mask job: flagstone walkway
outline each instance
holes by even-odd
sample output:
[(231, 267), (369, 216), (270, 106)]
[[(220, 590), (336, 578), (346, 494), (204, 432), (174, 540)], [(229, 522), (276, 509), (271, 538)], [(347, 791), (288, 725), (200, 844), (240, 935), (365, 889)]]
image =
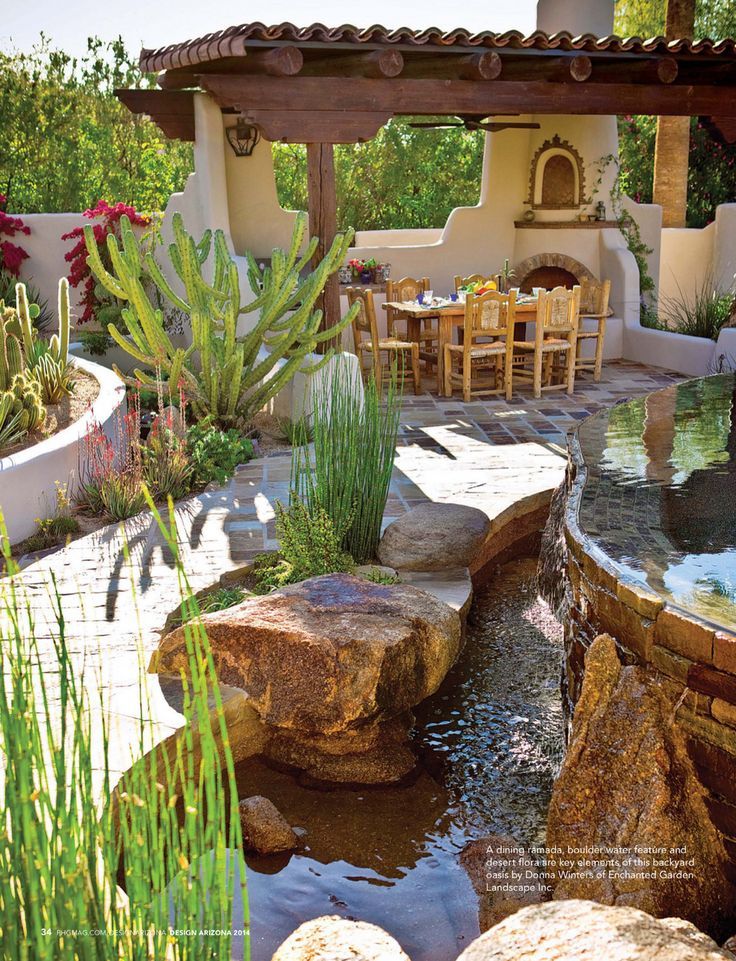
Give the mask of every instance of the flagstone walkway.
[[(52, 640), (55, 621), (49, 590), (53, 578), (61, 595), (69, 647), (93, 703), (102, 695), (111, 717), (111, 767), (123, 771), (138, 748), (141, 712), (153, 721), (151, 736), (155, 742), (176, 731), (183, 719), (165, 700), (155, 676), (147, 675), (147, 704), (142, 707), (141, 678), (168, 614), (178, 606), (179, 584), (173, 557), (152, 516), (146, 513), (119, 525), (108, 526), (31, 565), (16, 578), (29, 599), (41, 641), (42, 660), (52, 674), (54, 659)], [(564, 476), (566, 432), (587, 415), (629, 397), (649, 392), (682, 378), (661, 370), (623, 362), (606, 365), (600, 384), (581, 382), (572, 398), (557, 392), (536, 401), (529, 396), (467, 404), (426, 394), (405, 399), (396, 467), (384, 522), (427, 500), (467, 504), (484, 510), (493, 521), (526, 497), (530, 504), (544, 503)], [(253, 461), (240, 470), (226, 488), (207, 492), (182, 502), (174, 509), (180, 555), (193, 592), (199, 592), (245, 564), (258, 552), (275, 548), (274, 501), (288, 498), (289, 455), (279, 454)]]

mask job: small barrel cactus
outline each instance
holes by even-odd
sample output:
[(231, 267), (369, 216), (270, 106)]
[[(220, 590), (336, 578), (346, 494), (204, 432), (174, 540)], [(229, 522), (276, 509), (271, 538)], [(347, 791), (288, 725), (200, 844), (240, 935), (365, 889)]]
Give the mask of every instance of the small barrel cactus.
[(46, 409), (42, 399), (41, 388), (35, 379), (25, 374), (17, 374), (14, 378), (8, 393), (13, 399), (13, 412), (21, 414), (20, 425), (23, 430), (29, 432), (38, 428), (43, 422), (46, 416)]
[(43, 403), (39, 384), (33, 378), (21, 373), (15, 375), (9, 388), (0, 392), (0, 451), (4, 448), (18, 443), (27, 432), (37, 429), (45, 421), (46, 409)]

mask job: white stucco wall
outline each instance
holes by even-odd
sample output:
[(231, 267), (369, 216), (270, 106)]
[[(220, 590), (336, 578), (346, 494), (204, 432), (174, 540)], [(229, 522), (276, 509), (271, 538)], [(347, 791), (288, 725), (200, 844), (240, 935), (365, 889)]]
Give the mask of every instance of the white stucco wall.
[[(25, 249), (30, 257), (22, 263), (20, 280), (28, 281), (40, 290), (41, 297), (47, 301), (49, 309), (53, 317), (57, 316), (58, 281), (61, 277), (69, 275), (70, 264), (64, 260), (65, 254), (75, 245), (73, 240), (62, 241), (61, 237), (75, 228), (90, 222), (79, 213), (63, 213), (57, 214), (40, 213), (21, 215), (23, 221), (31, 230), (30, 235), (19, 235), (15, 238), (19, 245)], [(70, 292), (70, 301), (73, 313), (79, 310), (79, 291), (71, 287)]]
[(715, 222), (702, 229), (674, 228), (663, 228), (661, 234), (660, 273), (659, 282), (659, 318), (666, 323), (671, 302), (685, 300), (692, 301), (696, 293), (708, 282), (713, 280), (713, 268), (714, 246), (716, 237)]

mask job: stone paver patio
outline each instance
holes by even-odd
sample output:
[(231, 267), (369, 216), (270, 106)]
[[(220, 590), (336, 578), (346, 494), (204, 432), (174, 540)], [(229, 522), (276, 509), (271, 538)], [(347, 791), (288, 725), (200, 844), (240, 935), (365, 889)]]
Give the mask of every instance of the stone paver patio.
[[(607, 364), (600, 384), (581, 380), (572, 398), (557, 391), (536, 401), (529, 395), (516, 396), (510, 403), (496, 399), (468, 404), (427, 394), (405, 398), (396, 468), (385, 516), (387, 522), (424, 500), (461, 503), (483, 509), (493, 522), (522, 500), (543, 505), (562, 478), (566, 464), (565, 435), (580, 419), (626, 398), (650, 392), (682, 378), (662, 370), (624, 362)], [(111, 767), (123, 771), (138, 748), (141, 707), (141, 665), (147, 665), (168, 614), (178, 606), (179, 588), (174, 560), (152, 517), (146, 513), (123, 524), (110, 526), (79, 540), (24, 570), (18, 578), (32, 605), (45, 664), (51, 668), (55, 660), (50, 640), (55, 622), (48, 589), (53, 576), (62, 595), (69, 645), (94, 705), (103, 697), (111, 720)], [(204, 493), (179, 504), (175, 510), (180, 556), (195, 593), (217, 582), (219, 576), (238, 569), (263, 550), (275, 548), (274, 501), (288, 498), (290, 461), (288, 453), (254, 460), (237, 473), (227, 488)], [(149, 675), (143, 713), (153, 721), (151, 737), (156, 742), (175, 732), (183, 719), (165, 700), (156, 677)]]

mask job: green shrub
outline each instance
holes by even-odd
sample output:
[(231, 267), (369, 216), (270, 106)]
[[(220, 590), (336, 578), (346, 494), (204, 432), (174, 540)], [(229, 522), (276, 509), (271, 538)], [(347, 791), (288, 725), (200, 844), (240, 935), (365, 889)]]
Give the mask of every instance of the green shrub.
[[(0, 582), (1, 623), (4, 681), (0, 686), (0, 760), (3, 770), (0, 794), (0, 919), (2, 957), (38, 961), (144, 961), (167, 958), (183, 961), (225, 961), (233, 956), (234, 891), (240, 890), (247, 911), (244, 863), (234, 768), (211, 651), (202, 623), (194, 621), (184, 628), (190, 677), (184, 688), (182, 729), (166, 750), (151, 748), (160, 738), (150, 721), (139, 720), (131, 746), (138, 759), (116, 785), (113, 773), (121, 758), (111, 746), (111, 726), (104, 697), (91, 701), (67, 636), (63, 596), (51, 594), (55, 623), (43, 623), (44, 640), (36, 639), (32, 600), (12, 578)], [(177, 563), (185, 608), (194, 604), (178, 559), (174, 527), (166, 529), (156, 515)], [(145, 717), (148, 705), (142, 692), (140, 713)], [(116, 885), (124, 885), (125, 899), (116, 896)], [(12, 560), (6, 550), (5, 563), (12, 569)]]
[(260, 592), (266, 592), (319, 575), (342, 572), (351, 572), (354, 568), (354, 560), (341, 547), (345, 529), (337, 528), (325, 510), (318, 506), (311, 508), (297, 499), (293, 498), (288, 508), (276, 502), (276, 531), (281, 551), (275, 553), (258, 555), (254, 567), (254, 577)]
[(231, 587), (219, 587), (200, 597), (194, 598), (192, 603), (185, 609), (181, 608), (178, 614), (173, 619), (173, 623), (166, 626), (172, 628), (183, 623), (188, 623), (199, 615), (225, 610), (241, 602), (246, 597), (246, 590), (236, 585)]
[(734, 306), (734, 291), (725, 291), (717, 286), (712, 275), (708, 274), (690, 297), (686, 296), (679, 287), (677, 295), (660, 301), (668, 328), (687, 335), (717, 340), (720, 330), (728, 321)]
[(309, 443), (313, 440), (313, 431), (311, 425), (304, 416), (296, 420), (285, 418), (278, 420), (278, 427), (283, 437), (292, 445), (302, 445)]
[(361, 403), (358, 375), (346, 363), (337, 363), (313, 390), (313, 412), (314, 452), (303, 446), (295, 446), (292, 458), (292, 486), (295, 494), (306, 502), (312, 512), (321, 507), (332, 520), (336, 530), (342, 531), (342, 548), (361, 564), (375, 557), (394, 464), (402, 397), (402, 382), (395, 367), (389, 380), (386, 398), (382, 398), (372, 377), (366, 385)]
[(288, 509), (277, 501), (276, 508), (276, 531), (282, 557), (292, 567), (293, 579), (299, 581), (317, 575), (351, 571), (354, 566), (353, 558), (340, 547), (353, 515), (346, 517), (344, 526), (338, 527), (325, 509), (318, 505), (311, 507), (293, 497)]
[(112, 341), (106, 331), (100, 330), (91, 330), (83, 329), (79, 334), (79, 338), (85, 349), (91, 356), (103, 356), (112, 344)]
[(113, 521), (121, 521), (134, 516), (144, 509), (146, 501), (140, 474), (133, 472), (111, 473), (103, 479), (96, 492), (102, 512), (107, 514)]
[(400, 577), (396, 574), (390, 574), (383, 571), (378, 567), (371, 567), (369, 571), (361, 572), (360, 576), (364, 579), (376, 584), (391, 585), (400, 583)]
[(188, 452), (186, 442), (177, 436), (175, 432), (166, 426), (158, 426), (158, 421), (155, 428), (150, 434), (146, 443), (141, 445), (141, 455), (143, 479), (156, 500), (171, 497), (175, 500), (183, 497), (190, 492), (192, 486), (193, 468)]
[(206, 420), (190, 427), (187, 433), (187, 441), (193, 472), (193, 482), (196, 487), (203, 487), (212, 482), (222, 485), (232, 476), (237, 466), (247, 462), (254, 457), (254, 449), (252, 441), (244, 437), (236, 429), (221, 430)]

